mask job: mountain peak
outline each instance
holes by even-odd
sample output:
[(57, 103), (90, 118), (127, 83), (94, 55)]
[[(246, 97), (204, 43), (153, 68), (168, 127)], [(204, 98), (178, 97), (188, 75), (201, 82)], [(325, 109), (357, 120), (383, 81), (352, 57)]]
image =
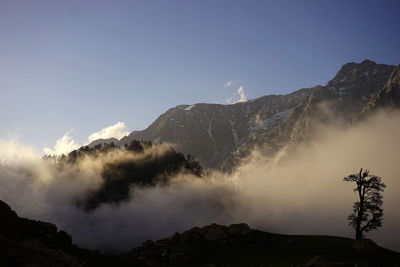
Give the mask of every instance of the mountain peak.
[[(339, 96), (348, 95), (348, 93), (355, 90), (358, 91), (360, 90), (364, 92), (364, 97), (369, 97), (370, 94), (375, 93), (375, 86), (369, 86), (372, 85), (380, 85), (384, 83), (387, 79), (389, 74), (391, 73), (395, 66), (383, 64), (378, 64), (370, 60), (366, 59), (360, 63), (351, 62), (346, 64), (342, 66), (333, 79), (329, 81), (326, 85), (327, 89), (332, 92)], [(371, 92), (364, 89), (369, 87), (374, 88)]]
[(364, 60), (359, 64), (364, 65), (377, 65), (377, 63), (371, 60), (367, 59)]

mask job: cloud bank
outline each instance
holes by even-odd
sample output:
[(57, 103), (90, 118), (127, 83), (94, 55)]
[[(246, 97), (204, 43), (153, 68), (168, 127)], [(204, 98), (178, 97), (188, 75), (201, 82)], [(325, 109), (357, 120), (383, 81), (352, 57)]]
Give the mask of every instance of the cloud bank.
[(120, 139), (129, 134), (128, 130), (127, 132), (127, 127), (124, 122), (119, 122), (115, 124), (104, 128), (99, 131), (92, 134), (88, 137), (88, 142), (86, 143), (90, 143), (98, 139), (106, 139), (114, 137), (115, 138)]
[(400, 156), (400, 113), (380, 113), (367, 121), (345, 130), (334, 125), (318, 129), (312, 141), (294, 148), (289, 147), (276, 158), (267, 158), (256, 151), (248, 158), (234, 175), (227, 176), (214, 172), (202, 180), (180, 175), (168, 186), (158, 186), (150, 188), (131, 187), (132, 199), (117, 206), (105, 204), (90, 214), (78, 209), (71, 203), (87, 191), (97, 187), (102, 183), (100, 175), (103, 160), (87, 160), (75, 169), (60, 169), (43, 160), (30, 149), (15, 142), (7, 141), (0, 142), (1, 159), (14, 158), (7, 153), (18, 156), (13, 161), (2, 160), (0, 166), (0, 198), (10, 204), (19, 215), (52, 222), (72, 234), (74, 241), (83, 246), (111, 251), (118, 251), (130, 249), (147, 239), (161, 238), (197, 225), (204, 225), (214, 222), (226, 224), (245, 221), (252, 227), (272, 232), (298, 234), (323, 234), (353, 237), (354, 232), (347, 224), (346, 219), (356, 198), (351, 185), (342, 181), (343, 177), (356, 172), (362, 167), (370, 169), (371, 173), (381, 176), (387, 187), (384, 192), (384, 218), (383, 227), (376, 231), (366, 234), (380, 245), (400, 251), (399, 235), (400, 211), (396, 205), (400, 202), (398, 160)]
[(73, 139), (69, 132), (56, 141), (55, 147), (51, 148), (43, 148), (43, 152), (47, 155), (58, 155), (67, 154), (73, 150), (77, 149), (83, 145), (87, 145), (96, 140), (100, 139), (104, 139), (115, 138), (120, 139), (125, 136), (129, 134), (129, 131), (127, 131), (127, 127), (124, 122), (117, 122), (116, 124), (106, 127), (102, 129), (97, 132), (90, 134), (87, 140), (84, 144), (80, 144)]
[(57, 140), (56, 143), (53, 148), (47, 148), (47, 147), (43, 149), (43, 152), (48, 155), (56, 155), (67, 154), (73, 150), (77, 149), (81, 146), (71, 137), (70, 133), (66, 133), (66, 134)]

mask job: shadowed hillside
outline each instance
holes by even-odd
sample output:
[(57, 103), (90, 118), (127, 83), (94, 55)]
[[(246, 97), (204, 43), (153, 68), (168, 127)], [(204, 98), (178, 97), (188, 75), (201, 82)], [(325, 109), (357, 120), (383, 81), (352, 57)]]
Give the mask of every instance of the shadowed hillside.
[(152, 266), (256, 266), (389, 266), (397, 266), (400, 261), (400, 254), (380, 247), (370, 240), (355, 243), (353, 239), (331, 236), (293, 235), (275, 234), (251, 229), (245, 223), (227, 226), (212, 224), (201, 228), (196, 227), (181, 233), (176, 233), (169, 237), (155, 242), (147, 241), (141, 246), (133, 250), (133, 254)]
[(34, 267), (63, 267), (67, 266), (72, 267), (97, 266), (148, 266), (132, 256), (107, 256), (95, 251), (80, 248), (74, 244), (70, 235), (63, 231), (58, 230), (56, 225), (46, 222), (31, 220), (18, 217), (16, 213), (4, 202), (0, 200), (0, 266), (5, 267), (25, 267), (29, 266)]
[(77, 201), (77, 205), (86, 210), (93, 210), (103, 203), (117, 203), (130, 199), (130, 186), (138, 186), (142, 187), (168, 184), (171, 178), (179, 174), (190, 174), (201, 178), (203, 174), (202, 168), (198, 162), (190, 155), (186, 157), (181, 153), (175, 151), (173, 147), (169, 145), (154, 145), (150, 142), (138, 141), (134, 140), (123, 147), (116, 146), (114, 143), (106, 144), (98, 144), (93, 147), (85, 146), (71, 152), (66, 156), (63, 155), (59, 157), (51, 156), (44, 157), (45, 159), (54, 161), (61, 168), (72, 168), (82, 162), (90, 162), (100, 162), (102, 167), (101, 174), (103, 181), (98, 189), (88, 192), (85, 198)]
[(356, 244), (353, 239), (329, 236), (317, 236), (287, 235), (275, 234), (252, 229), (244, 223), (227, 226), (213, 224), (202, 227), (195, 227), (191, 229), (157, 241), (147, 241), (131, 251), (114, 256), (108, 256), (95, 251), (80, 248), (73, 244), (73, 240), (66, 232), (57, 230), (57, 226), (50, 223), (21, 218), (4, 202), (0, 200), (0, 213), (2, 220), (0, 220), (0, 266), (38, 266), (45, 267), (72, 266), (76, 267), (87, 266), (192, 266), (207, 267), (232, 266), (349, 266), (397, 266), (400, 262), (400, 254), (380, 247), (368, 239)]

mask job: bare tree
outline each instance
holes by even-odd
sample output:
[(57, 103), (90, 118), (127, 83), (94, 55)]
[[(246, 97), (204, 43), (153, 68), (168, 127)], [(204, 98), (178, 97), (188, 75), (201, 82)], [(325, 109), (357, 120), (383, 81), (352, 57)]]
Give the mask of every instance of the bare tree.
[(358, 194), (358, 201), (353, 204), (353, 213), (348, 216), (349, 224), (356, 230), (356, 240), (363, 239), (363, 232), (368, 232), (382, 226), (383, 210), (381, 207), (383, 203), (383, 197), (381, 193), (384, 191), (385, 185), (382, 181), (381, 177), (369, 174), (369, 170), (360, 169), (359, 173), (351, 174), (343, 179), (345, 182), (354, 182), (356, 186), (353, 191)]

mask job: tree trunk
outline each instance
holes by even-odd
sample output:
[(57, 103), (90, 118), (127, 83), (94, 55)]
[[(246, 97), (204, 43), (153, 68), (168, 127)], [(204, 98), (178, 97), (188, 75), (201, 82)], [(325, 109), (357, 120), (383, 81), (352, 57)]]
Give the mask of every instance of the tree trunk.
[(362, 233), (361, 225), (364, 212), (364, 196), (363, 192), (362, 173), (362, 168), (359, 173), (359, 182), (358, 187), (359, 201), (360, 203), (358, 212), (357, 216), (356, 229), (356, 240), (360, 240), (363, 238)]
[(361, 229), (359, 225), (357, 225), (356, 234), (356, 240), (360, 240), (363, 239), (362, 233)]

